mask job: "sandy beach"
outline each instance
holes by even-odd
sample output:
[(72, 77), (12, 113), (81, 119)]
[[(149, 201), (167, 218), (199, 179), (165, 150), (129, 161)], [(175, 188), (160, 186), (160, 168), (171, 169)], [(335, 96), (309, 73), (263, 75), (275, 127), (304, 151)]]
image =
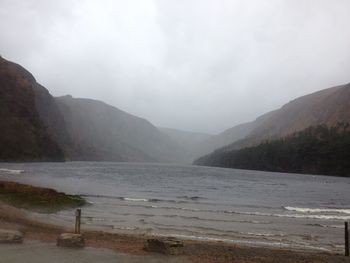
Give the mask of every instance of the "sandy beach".
[(191, 262), (183, 257), (176, 257), (170, 258), (163, 255), (146, 255), (142, 256), (138, 255), (133, 255), (117, 252), (109, 249), (89, 247), (82, 249), (72, 249), (59, 247), (58, 248), (54, 242), (44, 242), (36, 240), (26, 240), (23, 244), (15, 245), (0, 245), (0, 253), (1, 255), (0, 262), (13, 263), (21, 262), (32, 263), (68, 263), (72, 262), (77, 263), (85, 263), (94, 262), (113, 263), (117, 262), (132, 263), (161, 263), (165, 261), (172, 263)]
[(86, 240), (86, 248), (79, 250), (56, 248), (55, 242), (58, 235), (63, 232), (72, 231), (61, 226), (45, 224), (28, 219), (26, 211), (1, 203), (0, 206), (0, 228), (4, 229), (21, 230), (24, 234), (24, 244), (20, 245), (1, 245), (0, 248), (1, 257), (0, 262), (23, 262), (24, 258), (32, 260), (27, 262), (54, 262), (55, 258), (61, 258), (60, 262), (109, 262), (196, 262), (211, 263), (238, 262), (242, 263), (281, 262), (313, 262), (317, 263), (326, 262), (350, 262), (350, 258), (339, 255), (308, 251), (294, 251), (283, 249), (276, 249), (240, 246), (218, 242), (204, 242), (184, 240), (185, 248), (183, 256), (169, 256), (151, 253), (147, 252), (143, 249), (144, 243), (149, 237), (145, 235), (136, 235), (118, 234), (95, 231), (82, 231)]

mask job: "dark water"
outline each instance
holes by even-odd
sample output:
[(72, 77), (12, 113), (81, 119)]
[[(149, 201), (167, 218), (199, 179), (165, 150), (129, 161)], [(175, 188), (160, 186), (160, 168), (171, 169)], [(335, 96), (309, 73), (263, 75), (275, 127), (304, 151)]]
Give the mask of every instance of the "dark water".
[[(58, 190), (70, 193), (82, 194), (91, 204), (83, 207), (83, 227), (107, 231), (141, 233), (161, 235), (171, 235), (184, 238), (219, 240), (248, 244), (327, 250), (340, 253), (343, 249), (343, 225), (345, 220), (350, 220), (350, 178), (275, 173), (190, 166), (152, 164), (73, 162), (64, 163), (0, 164), (0, 179), (9, 179), (41, 186), (52, 187)], [(55, 223), (72, 224), (74, 215), (73, 211), (64, 211), (56, 214), (47, 215), (41, 214), (33, 214), (34, 218)]]

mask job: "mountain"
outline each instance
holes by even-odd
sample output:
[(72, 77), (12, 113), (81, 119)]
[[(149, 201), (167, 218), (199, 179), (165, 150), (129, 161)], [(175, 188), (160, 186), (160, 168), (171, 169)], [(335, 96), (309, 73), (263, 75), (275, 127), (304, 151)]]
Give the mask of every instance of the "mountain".
[(277, 139), (302, 130), (308, 127), (323, 124), (330, 127), (339, 122), (350, 122), (350, 84), (324, 90), (295, 99), (279, 109), (263, 115), (254, 121), (236, 126), (217, 135), (212, 135), (186, 132), (173, 129), (157, 128), (147, 120), (134, 116), (115, 107), (96, 100), (75, 98), (68, 96), (54, 98), (46, 88), (37, 83), (32, 74), (19, 65), (8, 61), (0, 57), (0, 127), (1, 131), (0, 144), (0, 161), (59, 161), (66, 160), (157, 162), (189, 163), (194, 159), (215, 149), (226, 146), (219, 151), (223, 152), (258, 145), (261, 141)]
[(236, 148), (239, 148), (243, 146), (253, 145), (263, 140), (280, 138), (285, 136), (305, 129), (311, 126), (315, 126), (324, 124), (329, 127), (334, 126), (340, 122), (350, 122), (350, 84), (349, 84), (339, 86), (322, 90), (293, 100), (283, 106), (279, 109), (269, 113), (267, 117), (241, 141), (232, 146)]
[(330, 175), (334, 175), (350, 177), (350, 131), (348, 123), (339, 123), (335, 126), (329, 127), (325, 125), (312, 126), (304, 130), (280, 139), (263, 142), (256, 146), (243, 148), (242, 149), (226, 151), (219, 151), (214, 154), (203, 157), (195, 161), (199, 164), (232, 168), (269, 171), (280, 172), (317, 174)]
[(19, 65), (8, 61), (0, 57), (0, 127), (1, 131), (0, 142), (0, 161), (60, 161), (69, 160), (76, 161), (80, 160), (87, 161), (122, 161), (145, 162), (188, 162), (182, 148), (170, 136), (163, 132), (146, 120), (132, 115), (102, 102), (89, 99), (76, 99), (71, 96), (53, 97), (46, 88), (36, 82), (32, 74)]
[(1, 132), (0, 141), (0, 161), (64, 161), (64, 155), (62, 150), (54, 139), (50, 134), (47, 128), (36, 109), (36, 104), (35, 89), (38, 84), (33, 76), (29, 72), (19, 65), (6, 60), (0, 56), (0, 128)]
[(215, 151), (207, 156), (196, 161), (197, 164), (207, 164), (211, 159), (216, 159), (218, 155), (223, 155), (232, 151), (244, 148), (258, 145), (264, 141), (276, 140), (306, 129), (312, 126), (324, 125), (327, 127), (333, 127), (340, 123), (350, 123), (350, 84), (347, 84), (323, 90), (298, 98), (286, 104), (279, 109), (263, 115), (254, 121), (248, 126), (244, 137), (234, 141), (230, 144)]
[(254, 121), (240, 124), (228, 129), (221, 133), (214, 135), (203, 141), (201, 145), (199, 145), (196, 152), (198, 157), (202, 155), (207, 154), (217, 149), (230, 144), (233, 142), (243, 139), (247, 136), (256, 128), (268, 118), (269, 118), (272, 113), (273, 112), (262, 115)]
[(185, 161), (181, 154), (181, 149), (165, 134), (164, 134), (148, 121), (125, 112), (100, 101), (88, 99), (74, 98), (71, 96), (56, 97), (56, 102), (65, 120), (65, 124), (70, 136), (76, 144), (83, 148), (69, 157), (74, 160), (119, 161), (152, 162), (183, 162)]
[(69, 134), (67, 128), (66, 122), (64, 117), (56, 102), (56, 99), (51, 95), (47, 89), (40, 84), (36, 83), (37, 84), (33, 87), (35, 96), (35, 103), (36, 109), (39, 115), (41, 120), (46, 127), (51, 137), (56, 141), (59, 146), (63, 151), (66, 159), (70, 159), (70, 156), (78, 153), (79, 147)]

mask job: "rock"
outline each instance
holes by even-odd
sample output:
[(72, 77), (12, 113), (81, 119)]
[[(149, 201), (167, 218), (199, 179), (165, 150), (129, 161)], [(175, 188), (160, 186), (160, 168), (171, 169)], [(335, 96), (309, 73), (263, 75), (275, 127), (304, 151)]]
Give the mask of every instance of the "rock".
[(0, 229), (0, 243), (22, 243), (23, 241), (23, 235), (21, 232), (13, 230), (4, 230)]
[(149, 239), (146, 241), (144, 249), (147, 251), (152, 252), (160, 253), (170, 255), (179, 255), (184, 253), (184, 243), (174, 238), (168, 237), (166, 238), (161, 238)]
[(83, 236), (80, 234), (66, 233), (62, 233), (57, 239), (57, 246), (66, 247), (71, 247), (80, 248), (84, 247), (85, 244)]

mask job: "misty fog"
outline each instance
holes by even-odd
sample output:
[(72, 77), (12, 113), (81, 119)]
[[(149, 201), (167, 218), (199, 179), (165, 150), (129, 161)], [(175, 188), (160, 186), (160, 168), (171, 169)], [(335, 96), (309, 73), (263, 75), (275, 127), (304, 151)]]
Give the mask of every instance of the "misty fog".
[(43, 84), (55, 96), (70, 94), (76, 97), (99, 99), (128, 112), (147, 119), (157, 126), (212, 133), (217, 133), (242, 122), (251, 121), (263, 113), (279, 107), (293, 98), (328, 87), (349, 82), (350, 62), (350, 18), (349, 14), (350, 4), (349, 0), (307, 0), (303, 1), (287, 0), (278, 1), (266, 0), (213, 1), (209, 0), (173, 1), (140, 0), (124, 1), (103, 1), (81, 0), (77, 1), (13, 0), (0, 0), (0, 53), (3, 57), (20, 63), (33, 73), (39, 83)]

